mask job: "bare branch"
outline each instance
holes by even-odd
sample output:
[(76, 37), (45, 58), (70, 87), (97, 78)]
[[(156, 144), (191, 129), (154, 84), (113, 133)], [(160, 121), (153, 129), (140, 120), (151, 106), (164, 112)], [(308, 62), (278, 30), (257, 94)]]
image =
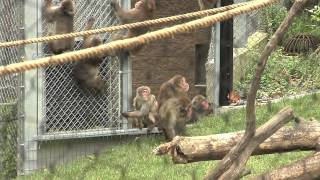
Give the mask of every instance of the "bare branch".
[(251, 84), (251, 87), (248, 96), (248, 100), (246, 108), (246, 127), (245, 134), (241, 140), (219, 163), (213, 172), (209, 172), (205, 177), (205, 179), (236, 179), (240, 176), (241, 170), (243, 170), (245, 164), (255, 147), (249, 146), (249, 144), (254, 136), (255, 132), (256, 121), (255, 102), (257, 92), (265, 66), (269, 57), (276, 47), (278, 43), (283, 37), (288, 28), (292, 23), (294, 18), (299, 11), (303, 8), (307, 0), (296, 0), (296, 1), (291, 8), (287, 16), (277, 30), (268, 43), (263, 51), (256, 68), (255, 76)]

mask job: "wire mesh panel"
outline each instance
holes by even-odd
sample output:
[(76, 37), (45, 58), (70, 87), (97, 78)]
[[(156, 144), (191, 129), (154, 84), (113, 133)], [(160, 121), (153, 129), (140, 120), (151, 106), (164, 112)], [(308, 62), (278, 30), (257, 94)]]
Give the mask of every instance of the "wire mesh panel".
[[(9, 41), (16, 40), (20, 38), (21, 16), (21, 0), (6, 0), (4, 1), (0, 1), (0, 42), (4, 42)], [(0, 103), (9, 103), (15, 101), (17, 96), (15, 89), (18, 83), (17, 78), (17, 74), (12, 74), (4, 76), (0, 76)], [(18, 47), (10, 47), (8, 48), (0, 48), (0, 65), (5, 65), (19, 61), (21, 55), (17, 52), (19, 51)]]
[[(19, 74), (9, 74), (11, 75), (0, 76), (0, 177), (6, 179), (10, 179), (16, 176), (17, 172), (16, 168), (17, 164), (16, 162), (17, 146), (17, 111), (17, 87), (20, 86), (18, 79)], [(0, 42), (4, 42), (16, 40), (21, 38), (21, 32), (20, 30), (22, 22), (22, 0), (6, 0), (4, 1), (0, 1)], [(0, 66), (18, 62), (20, 61), (22, 55), (19, 47), (10, 47), (8, 48), (0, 48)]]
[[(90, 89), (84, 89), (78, 86), (73, 76), (72, 71), (74, 64), (69, 64), (46, 68), (43, 72), (44, 89), (43, 104), (43, 108), (42, 112), (44, 119), (43, 124), (44, 132), (48, 133), (66, 131), (72, 131), (104, 128), (121, 129), (121, 124), (119, 120), (120, 106), (120, 71), (121, 65), (119, 59), (114, 57), (106, 57), (100, 66), (100, 75), (105, 82), (103, 93), (99, 95)], [(80, 1), (75, 1), (75, 9), (74, 30), (79, 31), (84, 30), (86, 25), (87, 20), (91, 17), (95, 17), (95, 28), (99, 28), (117, 24), (117, 19), (114, 14), (110, 5), (110, 1), (100, 0), (90, 1), (82, 0)], [(53, 31), (52, 26), (43, 21), (43, 36)], [(75, 49), (81, 49), (82, 40), (76, 38)], [(106, 34), (102, 37), (105, 42), (109, 40), (111, 34)], [(45, 53), (49, 53), (48, 52), (44, 46)]]

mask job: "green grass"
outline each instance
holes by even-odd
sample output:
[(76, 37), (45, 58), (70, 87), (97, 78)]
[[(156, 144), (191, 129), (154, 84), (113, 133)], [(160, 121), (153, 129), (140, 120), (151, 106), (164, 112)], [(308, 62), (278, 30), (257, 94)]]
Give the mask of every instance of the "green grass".
[[(201, 179), (209, 169), (213, 169), (218, 161), (210, 161), (175, 165), (168, 156), (156, 156), (152, 154), (152, 150), (160, 144), (164, 142), (163, 136), (151, 136), (138, 138), (138, 140), (113, 146), (97, 157), (93, 156), (88, 156), (79, 160), (64, 166), (60, 166), (56, 168), (42, 170), (32, 175), (18, 178), (19, 179), (86, 179), (90, 180), (105, 179), (126, 179), (130, 180), (139, 179), (162, 179), (160, 180), (172, 179), (176, 180)], [(244, 129), (245, 123), (244, 109), (240, 109), (231, 111), (224, 115), (213, 117), (207, 117), (198, 123), (189, 128), (187, 133), (194, 136), (201, 135), (208, 135), (218, 133), (232, 132)], [(278, 111), (282, 108), (289, 105), (294, 108), (296, 114), (307, 118), (314, 117), (320, 120), (320, 96), (311, 95), (303, 98), (260, 107), (257, 108), (257, 124), (260, 125), (264, 123)], [(248, 167), (252, 170), (252, 174), (242, 179), (245, 179), (292, 162), (301, 159), (311, 153), (310, 151), (294, 151), (294, 152), (255, 156), (251, 157), (248, 163)]]
[[(276, 94), (285, 95), (299, 94), (299, 93), (320, 88), (320, 76), (318, 72), (320, 71), (320, 59), (312, 59), (311, 56), (289, 56), (283, 55), (282, 49), (280, 47), (270, 56), (264, 72), (261, 78), (260, 87), (257, 96), (258, 98), (267, 97), (271, 97)], [(249, 89), (250, 85), (255, 73), (256, 61), (260, 58), (260, 54), (255, 48), (250, 50), (249, 58), (253, 59), (245, 68), (245, 75), (240, 81), (235, 83), (234, 87), (236, 91), (242, 94), (246, 95)]]

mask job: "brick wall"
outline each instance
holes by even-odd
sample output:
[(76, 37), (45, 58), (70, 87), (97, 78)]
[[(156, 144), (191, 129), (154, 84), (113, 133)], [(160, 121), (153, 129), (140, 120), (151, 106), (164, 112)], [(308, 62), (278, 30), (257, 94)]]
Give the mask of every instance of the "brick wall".
[[(178, 35), (170, 39), (164, 39), (145, 46), (137, 53), (130, 56), (132, 61), (133, 79), (133, 95), (135, 95), (135, 90), (138, 86), (147, 85), (151, 87), (153, 94), (157, 95), (160, 85), (176, 74), (180, 74), (185, 76), (190, 85), (190, 96), (191, 98), (194, 94), (205, 93), (205, 89), (196, 88), (194, 85), (195, 73), (195, 44), (201, 44), (210, 43), (210, 29), (202, 29), (195, 32), (182, 35)], [(180, 14), (196, 11), (200, 8), (198, 8), (197, 0), (156, 0), (157, 9), (155, 13), (155, 18), (165, 17)], [(160, 27), (153, 27), (152, 30), (159, 29)], [(167, 24), (162, 27), (171, 26)]]

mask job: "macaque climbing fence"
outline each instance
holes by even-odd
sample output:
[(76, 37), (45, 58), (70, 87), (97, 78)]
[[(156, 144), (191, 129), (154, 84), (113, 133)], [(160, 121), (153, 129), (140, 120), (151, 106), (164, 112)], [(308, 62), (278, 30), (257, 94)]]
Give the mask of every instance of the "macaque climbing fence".
[[(74, 63), (65, 64), (60, 66), (51, 66), (22, 74), (14, 73), (0, 77), (0, 165), (0, 176), (9, 178), (19, 174), (27, 174), (37, 169), (49, 166), (53, 163), (59, 164), (92, 152), (96, 148), (90, 148), (96, 144), (83, 143), (82, 147), (77, 147), (71, 154), (65, 155), (70, 144), (59, 140), (61, 146), (51, 145), (52, 140), (94, 137), (129, 134), (127, 122), (120, 118), (120, 112), (129, 107), (127, 102), (130, 97), (130, 68), (126, 57), (122, 57), (122, 61), (117, 57), (109, 57), (104, 59), (100, 66), (100, 75), (105, 82), (103, 93), (97, 96), (89, 89), (82, 89), (76, 84), (72, 74)], [(45, 36), (54, 31), (54, 24), (47, 23), (42, 16), (41, 11), (43, 0), (28, 0), (24, 1), (16, 0), (0, 1), (0, 42), (6, 42), (23, 39)], [(83, 31), (90, 16), (95, 18), (94, 28), (100, 28), (115, 25), (118, 21), (110, 5), (110, 1), (100, 0), (93, 1), (81, 0), (75, 2), (74, 31)], [(15, 46), (0, 49), (0, 65), (6, 65), (19, 62), (23, 59), (33, 59), (50, 56), (46, 42), (42, 43), (23, 46)], [(81, 49), (83, 37), (77, 37), (75, 41), (74, 50)], [(104, 43), (110, 41), (111, 32), (99, 35)], [(127, 6), (129, 1), (123, 0), (122, 4)], [(58, 4), (60, 0), (53, 0), (53, 4)]]
[[(119, 59), (115, 57), (107, 56), (100, 66), (101, 77), (105, 81), (104, 92), (100, 95), (96, 95), (88, 89), (82, 90), (75, 82), (72, 76), (72, 71), (74, 64), (67, 64), (60, 66), (45, 68), (41, 76), (43, 76), (43, 107), (41, 113), (44, 121), (41, 127), (44, 133), (48, 134), (56, 132), (87, 130), (92, 129), (111, 128), (120, 129), (122, 126), (119, 120), (120, 114), (120, 83), (121, 79), (119, 74), (121, 65)], [(116, 24), (117, 20), (110, 5), (110, 1), (75, 1), (75, 10), (74, 31), (80, 31), (84, 30), (89, 18), (94, 16), (95, 20), (94, 28), (100, 28)], [(43, 21), (43, 31), (42, 36), (48, 35), (48, 32), (53, 32), (52, 24), (49, 24)], [(75, 50), (80, 49), (82, 44), (81, 39), (76, 39)], [(106, 43), (110, 38), (110, 34), (105, 34), (102, 38)], [(44, 53), (49, 52), (44, 47)]]

